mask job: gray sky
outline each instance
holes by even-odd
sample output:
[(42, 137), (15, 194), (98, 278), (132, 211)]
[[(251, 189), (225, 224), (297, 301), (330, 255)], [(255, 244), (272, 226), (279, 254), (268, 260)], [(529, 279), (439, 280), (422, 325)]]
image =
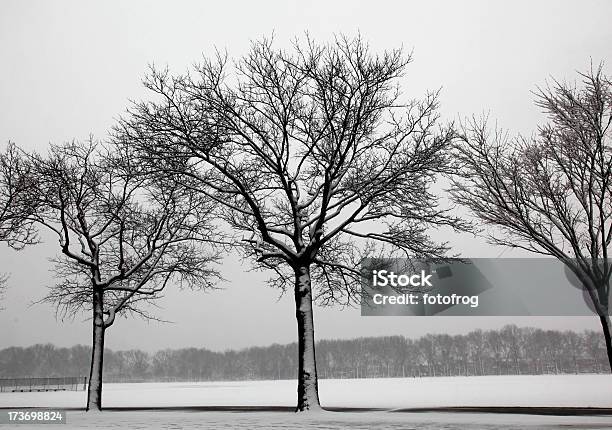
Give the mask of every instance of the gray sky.
[[(403, 87), (407, 95), (420, 98), (428, 89), (442, 88), (441, 113), (449, 119), (487, 112), (509, 131), (530, 134), (542, 117), (532, 103), (531, 91), (548, 77), (573, 80), (575, 73), (603, 60), (611, 74), (612, 1), (380, 1), (241, 1), (210, 2), (96, 1), (3, 1), (0, 5), (0, 141), (3, 146), (9, 139), (28, 149), (44, 150), (48, 144), (93, 135), (102, 139), (116, 117), (126, 109), (129, 99), (140, 99), (144, 94), (140, 81), (149, 63), (169, 65), (172, 70), (182, 71), (214, 47), (226, 48), (232, 56), (246, 52), (250, 40), (274, 34), (279, 47), (306, 31), (319, 40), (327, 40), (335, 33), (362, 34), (376, 51), (401, 46), (414, 51), (414, 62), (408, 67)], [(169, 324), (120, 319), (109, 331), (107, 347), (123, 349), (133, 347), (154, 350), (166, 347), (197, 346), (220, 349), (294, 341), (296, 330), (292, 296), (277, 300), (279, 293), (264, 286), (264, 274), (248, 272), (235, 257), (226, 259), (222, 270), (228, 281), (226, 290), (209, 293), (169, 290), (157, 315), (174, 322)], [(47, 342), (63, 345), (90, 342), (90, 324), (83, 316), (72, 322), (55, 321), (53, 309), (46, 305), (27, 305), (43, 296), (52, 279), (47, 258), (58, 251), (55, 240), (17, 253), (0, 248), (0, 272), (11, 272), (10, 286), (0, 316), (0, 347)], [(510, 323), (567, 329), (599, 328), (596, 317), (542, 318), (393, 317), (361, 318), (358, 310), (315, 309), (317, 338), (396, 334), (416, 336), (429, 332), (461, 333), (477, 327), (488, 328)], [(478, 238), (452, 237), (456, 251), (470, 257), (520, 256), (515, 252), (489, 247)]]

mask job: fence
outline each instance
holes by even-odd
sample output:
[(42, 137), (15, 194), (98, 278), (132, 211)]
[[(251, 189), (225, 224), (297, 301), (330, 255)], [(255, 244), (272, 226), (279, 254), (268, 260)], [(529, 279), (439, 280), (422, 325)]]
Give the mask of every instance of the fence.
[(73, 391), (86, 390), (87, 384), (87, 377), (80, 377), (59, 377), (37, 378), (0, 378), (0, 392), (53, 391)]

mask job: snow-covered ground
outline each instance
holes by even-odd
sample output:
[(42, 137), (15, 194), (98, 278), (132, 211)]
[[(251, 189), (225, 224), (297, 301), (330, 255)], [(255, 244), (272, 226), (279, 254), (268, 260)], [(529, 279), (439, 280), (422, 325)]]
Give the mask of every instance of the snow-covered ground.
[[(452, 377), (418, 378), (360, 379), (320, 379), (320, 398), (323, 405), (329, 407), (383, 408), (387, 409), (425, 407), (466, 406), (583, 407), (612, 407), (612, 375), (527, 375), (519, 376)], [(104, 384), (103, 405), (107, 407), (179, 407), (202, 406), (294, 406), (296, 401), (296, 381), (248, 381), (224, 382)], [(0, 393), (0, 407), (60, 407), (76, 408), (84, 406), (86, 392), (64, 392)]]
[[(502, 429), (509, 428), (564, 426), (587, 428), (612, 428), (612, 417), (569, 417), (456, 413), (415, 413), (393, 412), (394, 409), (464, 406), (584, 407), (612, 408), (612, 375), (544, 375), (540, 376), (508, 376), (338, 380), (320, 380), (320, 395), (323, 406), (333, 408), (380, 408), (386, 411), (348, 412), (325, 412), (307, 419), (290, 412), (274, 412), (264, 407), (273, 406), (294, 406), (296, 397), (296, 381), (253, 381), (231, 382), (108, 384), (104, 385), (103, 406), (110, 408), (179, 408), (175, 410), (162, 410), (109, 411), (94, 415), (78, 411), (68, 411), (69, 428), (127, 427), (132, 428), (294, 428), (423, 428), (427, 429), (478, 428)], [(33, 407), (78, 408), (85, 404), (85, 392), (0, 393), (0, 407)], [(257, 412), (198, 411), (196, 407), (220, 407), (224, 406), (259, 406), (262, 410)]]
[[(46, 424), (41, 428), (62, 430), (75, 429), (200, 429), (276, 430), (287, 429), (313, 430), (318, 429), (401, 430), (458, 430), (485, 429), (489, 430), (556, 429), (612, 429), (612, 417), (559, 417), (524, 415), (492, 414), (457, 414), (425, 413), (421, 414), (382, 412), (331, 412), (327, 411), (306, 416), (289, 412), (203, 412), (181, 411), (108, 411), (97, 414), (80, 412), (69, 412), (67, 424)], [(41, 424), (27, 426), (22, 424), (15, 427), (21, 430), (29, 428), (40, 430)]]

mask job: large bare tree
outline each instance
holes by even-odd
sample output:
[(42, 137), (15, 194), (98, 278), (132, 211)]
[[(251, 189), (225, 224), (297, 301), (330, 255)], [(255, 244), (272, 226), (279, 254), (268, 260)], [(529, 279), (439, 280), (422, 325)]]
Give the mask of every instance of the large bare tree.
[(464, 165), (466, 180), (455, 180), (453, 191), (455, 200), (468, 208), (485, 223), (494, 228), (489, 235), (493, 243), (555, 257), (564, 263), (579, 279), (592, 302), (601, 321), (611, 368), (612, 370), (612, 351), (609, 300), (612, 268), (609, 254), (612, 234), (612, 85), (601, 66), (579, 75), (582, 81), (579, 85), (553, 80), (551, 84), (535, 91), (536, 105), (542, 109), (549, 119), (532, 138), (519, 137), (512, 139), (498, 129), (490, 130), (485, 120), (472, 120), (466, 125), (457, 154)]
[[(36, 231), (32, 222), (29, 217), (35, 210), (35, 203), (31, 198), (32, 185), (28, 173), (32, 167), (26, 156), (10, 141), (5, 150), (0, 153), (0, 242), (6, 243), (9, 247), (18, 250), (37, 241)], [(5, 289), (6, 275), (0, 274), (0, 300)]]
[(101, 410), (104, 344), (107, 329), (115, 323), (118, 315), (135, 314), (152, 319), (145, 305), (159, 298), (168, 283), (178, 283), (199, 288), (210, 288), (217, 277), (213, 264), (217, 258), (214, 244), (219, 240), (211, 215), (212, 204), (200, 195), (180, 187), (170, 181), (153, 181), (145, 175), (140, 167), (123, 154), (91, 140), (51, 146), (48, 155), (32, 155), (34, 170), (37, 180), (38, 210), (31, 218), (57, 235), (61, 254), (55, 259), (58, 281), (43, 300), (55, 304), (63, 317), (89, 310), (92, 317), (92, 354), (87, 401), (87, 409)]
[(329, 44), (319, 44), (310, 39), (295, 42), (290, 50), (276, 49), (271, 40), (254, 41), (248, 54), (232, 63), (222, 54), (206, 59), (189, 74), (172, 76), (166, 71), (152, 70), (145, 82), (154, 100), (137, 104), (117, 127), (116, 134), (152, 169), (220, 202), (220, 216), (239, 234), (235, 244), (261, 268), (272, 270), (271, 283), (285, 290), (293, 286), (298, 333), (298, 411), (320, 408), (315, 353), (313, 300), (323, 304), (350, 303), (359, 296), (361, 261), (370, 256), (442, 256), (447, 246), (432, 242), (427, 233), (427, 227), (458, 226), (455, 219), (440, 208), (430, 186), (438, 173), (449, 170), (446, 151), (453, 138), (452, 127), (439, 125), (437, 93), (430, 93), (422, 100), (406, 100), (400, 93), (399, 82), (411, 58), (398, 49), (374, 55), (362, 39), (339, 37)]

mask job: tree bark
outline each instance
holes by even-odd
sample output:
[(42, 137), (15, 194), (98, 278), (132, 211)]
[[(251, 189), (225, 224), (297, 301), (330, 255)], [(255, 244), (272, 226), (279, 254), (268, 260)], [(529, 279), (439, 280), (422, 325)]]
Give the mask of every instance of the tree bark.
[(295, 269), (295, 290), (296, 316), (298, 328), (298, 360), (299, 364), (298, 375), (298, 398), (296, 411), (317, 410), (321, 409), (318, 392), (318, 381), (316, 365), (313, 312), (312, 305), (312, 295), (310, 271), (308, 266), (300, 266)]
[(94, 290), (93, 297), (93, 329), (92, 352), (89, 380), (87, 402), (87, 411), (92, 410), (100, 411), (102, 404), (102, 387), (103, 365), (104, 343), (105, 330), (103, 310), (103, 292)]
[(612, 371), (612, 337), (611, 339), (612, 326), (611, 321), (609, 315), (600, 315), (600, 321), (603, 329), (605, 341), (608, 361), (611, 373)]

